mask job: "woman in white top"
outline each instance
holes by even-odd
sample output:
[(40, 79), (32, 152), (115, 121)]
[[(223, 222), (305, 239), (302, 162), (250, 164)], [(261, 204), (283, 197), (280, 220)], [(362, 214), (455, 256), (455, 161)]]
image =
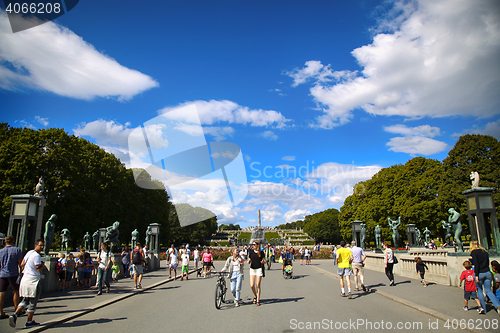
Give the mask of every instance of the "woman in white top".
[(230, 282), (231, 289), (234, 299), (235, 307), (239, 307), (241, 289), (243, 277), (243, 269), (244, 261), (239, 255), (237, 248), (233, 248), (232, 256), (227, 259), (224, 266), (221, 271), (228, 271), (230, 276)]
[(388, 278), (390, 281), (390, 286), (394, 286), (395, 285), (394, 280), (393, 269), (394, 261), (394, 257), (392, 249), (389, 246), (387, 242), (383, 242), (384, 254), (385, 273)]
[(196, 270), (198, 268), (199, 256), (199, 254), (198, 247), (195, 247), (195, 249), (193, 253), (194, 265)]

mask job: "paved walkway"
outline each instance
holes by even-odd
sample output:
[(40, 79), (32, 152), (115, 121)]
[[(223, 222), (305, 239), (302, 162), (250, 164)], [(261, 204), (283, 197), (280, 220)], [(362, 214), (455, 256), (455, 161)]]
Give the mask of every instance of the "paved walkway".
[[(311, 266), (300, 266), (299, 260), (294, 263), (296, 280), (282, 280), (280, 264), (274, 264), (263, 281), (263, 298), (261, 307), (252, 306), (247, 266), (241, 294), (245, 303), (239, 309), (228, 303), (218, 312), (213, 304), (214, 279), (196, 279), (193, 273), (189, 281), (180, 282), (169, 278), (165, 268), (145, 274), (142, 291), (134, 292), (132, 279), (123, 279), (113, 285), (110, 293), (95, 297), (96, 291), (80, 290), (47, 294), (40, 300), (35, 319), (44, 325), (26, 331), (35, 332), (55, 327), (51, 330), (89, 331), (95, 328), (91, 324), (100, 324), (99, 329), (118, 329), (127, 331), (137, 325), (143, 325), (145, 320), (159, 326), (151, 326), (148, 332), (163, 332), (167, 323), (169, 330), (193, 330), (203, 325), (204, 313), (209, 315), (205, 332), (221, 332), (220, 323), (232, 319), (235, 310), (247, 317), (239, 319), (242, 325), (233, 327), (239, 332), (254, 331), (251, 325), (258, 316), (264, 331), (277, 331), (286, 332), (301, 331), (295, 322), (320, 321), (327, 317), (333, 320), (355, 320), (361, 318), (373, 321), (382, 319), (407, 320), (414, 319), (427, 325), (439, 320), (439, 330), (457, 332), (462, 330), (453, 330), (452, 324), (460, 325), (460, 319), (469, 326), (471, 332), (499, 332), (491, 327), (492, 322), (500, 322), (500, 317), (490, 306), (486, 315), (480, 315), (474, 310), (463, 312), (463, 292), (460, 288), (431, 284), (425, 289), (418, 279), (396, 277), (396, 287), (389, 287), (387, 279), (383, 273), (365, 270), (365, 281), (371, 292), (353, 292), (353, 299), (341, 298), (336, 268), (330, 260), (314, 260)], [(5, 319), (0, 321), (0, 332), (14, 332)], [(27, 317), (19, 317), (17, 326), (22, 329)], [(135, 304), (140, 304), (141, 311), (133, 311)], [(10, 314), (13, 310), (11, 305), (6, 307), (6, 312)], [(224, 263), (216, 262), (216, 266), (219, 270)], [(393, 330), (411, 333), (416, 330)], [(443, 327), (449, 320), (450, 330)], [(342, 332), (359, 331), (344, 328)], [(484, 330), (487, 321), (491, 329)], [(433, 331), (424, 326), (422, 331)], [(163, 313), (168, 315), (161, 321)], [(201, 315), (193, 317), (193, 312)], [(229, 292), (228, 299), (233, 299)]]

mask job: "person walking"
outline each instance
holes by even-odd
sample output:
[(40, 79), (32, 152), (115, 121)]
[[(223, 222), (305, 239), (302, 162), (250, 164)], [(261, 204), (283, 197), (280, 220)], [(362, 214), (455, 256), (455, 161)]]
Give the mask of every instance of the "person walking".
[(258, 241), (254, 241), (252, 245), (254, 250), (250, 250), (248, 254), (248, 264), (250, 264), (250, 286), (252, 291), (254, 295), (253, 303), (260, 307), (261, 284), (261, 280), (263, 275), (263, 271), (262, 266), (266, 263), (264, 255), (260, 248), (260, 244)]
[(128, 245), (125, 245), (121, 253), (123, 269), (124, 269), (124, 278), (131, 277), (130, 274), (131, 256), (131, 252)]
[(427, 284), (425, 280), (425, 272), (426, 268), (428, 272), (429, 269), (428, 268), (421, 258), (422, 257), (415, 257), (416, 267), (417, 274), (419, 274), (421, 279), (421, 283), (425, 286), (423, 287), (427, 287)]
[(205, 253), (203, 253), (203, 267), (204, 271), (203, 272), (205, 278), (209, 273), (211, 269), (213, 259), (208, 246), (205, 251)]
[(394, 255), (392, 250), (387, 242), (383, 242), (384, 253), (384, 257), (385, 273), (388, 278), (390, 282), (389, 286), (395, 286), (393, 271), (394, 261)]
[(232, 295), (233, 293), (235, 307), (238, 307), (241, 300), (240, 296), (243, 277), (243, 270), (244, 260), (239, 256), (239, 252), (237, 248), (233, 248), (232, 252), (232, 256), (227, 259), (224, 266), (221, 271), (223, 272), (228, 271), (230, 279), (230, 284)]
[(303, 246), (299, 249), (300, 259), (300, 265), (303, 265), (304, 254), (305, 250), (304, 251), (304, 246)]
[(182, 251), (181, 258), (181, 281), (182, 281), (184, 277), (184, 272), (187, 280), (189, 279), (189, 275), (188, 277), (189, 271), (189, 264), (190, 258), (188, 252), (187, 254), (187, 249), (183, 249)]
[(342, 240), (340, 243), (340, 249), (337, 250), (337, 257), (338, 267), (337, 272), (340, 278), (340, 283), (341, 291), (340, 296), (345, 297), (346, 295), (344, 285), (344, 277), (346, 277), (348, 290), (348, 298), (350, 299), (352, 298), (350, 277), (351, 273), (350, 263), (352, 262), (353, 258), (352, 253), (350, 249), (346, 248), (346, 242)]
[(176, 278), (176, 271), (178, 264), (178, 252), (176, 251), (172, 251), (170, 254), (170, 259), (169, 257), (170, 262), (169, 269), (169, 278), (171, 278), (171, 270), (174, 270), (174, 281)]
[(332, 252), (334, 260), (334, 265), (338, 264), (337, 263), (336, 261), (337, 247), (336, 245), (333, 245)]
[(482, 308), (478, 310), (480, 314), (484, 314), (486, 310), (485, 301), (483, 293), (483, 289), (500, 316), (500, 303), (497, 299), (491, 288), (492, 284), (492, 274), (489, 268), (489, 254), (484, 248), (479, 245), (478, 241), (472, 240), (470, 243), (470, 254), (473, 260), (474, 267), (475, 279), (477, 290), (478, 297), (480, 301)]
[(42, 253), (44, 248), (45, 243), (42, 239), (38, 239), (35, 244), (36, 244), (34, 250), (29, 251), (24, 257), (21, 266), (23, 270), (23, 276), (20, 283), (19, 292), (20, 296), (24, 298), (22, 300), (18, 305), (14, 314), (9, 317), (9, 325), (16, 328), (18, 315), (25, 309), (27, 309), (27, 321), (25, 325), (26, 329), (40, 324), (34, 320), (34, 314), (36, 310), (36, 306), (40, 296), (41, 290), (39, 283), (41, 279), (41, 271), (46, 268), (44, 263), (41, 259), (40, 253)]
[[(361, 289), (366, 292), (366, 288), (364, 284), (364, 262), (367, 256), (364, 251), (361, 247), (356, 246), (356, 241), (352, 241), (351, 244), (352, 245), (351, 250), (353, 256), (352, 267), (352, 272), (354, 276), (355, 290), (357, 291)], [(358, 279), (358, 274), (361, 285), (359, 288)]]
[(140, 289), (142, 288), (141, 281), (142, 283), (143, 271), (143, 260), (144, 256), (143, 251), (139, 242), (136, 243), (136, 247), (131, 253), (131, 260), (133, 273), (134, 283), (134, 290), (136, 289)]
[(267, 244), (264, 251), (265, 251), (265, 257), (267, 265), (267, 269), (269, 270), (271, 269), (271, 265), (272, 249), (270, 246), (270, 244)]
[(107, 248), (107, 244), (103, 242), (101, 245), (101, 249), (98, 255), (98, 274), (97, 278), (98, 288), (97, 296), (102, 295), (102, 287), (103, 283), (105, 284), (107, 289), (106, 292), (110, 291), (109, 275), (111, 270), (110, 269), (112, 265), (111, 255)]
[(194, 249), (193, 254), (194, 268), (197, 269), (198, 269), (199, 257), (199, 252), (198, 247), (195, 247), (195, 251)]
[(145, 244), (143, 248), (144, 258), (144, 269), (147, 273), (148, 270), (149, 264), (149, 252), (150, 252), (147, 244)]
[(11, 287), (13, 299), (14, 308), (17, 308), (19, 301), (19, 285), (17, 281), (19, 274), (18, 268), (21, 264), (23, 259), (22, 252), (19, 248), (13, 246), (15, 241), (13, 236), (9, 235), (5, 237), (5, 247), (0, 252), (0, 312), (1, 316), (0, 319), (5, 319), (10, 317), (5, 314), (3, 306), (6, 292), (9, 286)]

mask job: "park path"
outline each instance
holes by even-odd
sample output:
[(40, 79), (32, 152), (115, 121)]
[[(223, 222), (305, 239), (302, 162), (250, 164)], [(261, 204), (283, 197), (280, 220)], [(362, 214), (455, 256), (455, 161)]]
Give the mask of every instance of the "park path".
[[(339, 283), (331, 260), (313, 260), (313, 266), (300, 266), (297, 260), (294, 266), (296, 280), (283, 280), (280, 265), (276, 263), (263, 280), (262, 306), (251, 305), (252, 295), (249, 287), (248, 266), (242, 290), (243, 305), (235, 309), (233, 303), (224, 304), (221, 310), (216, 310), (214, 304), (215, 277), (201, 279), (192, 274), (189, 281), (167, 281), (168, 273), (164, 269), (146, 274), (143, 283), (143, 292), (133, 293), (131, 280), (126, 279), (112, 285), (112, 292), (95, 298), (95, 292), (82, 290), (46, 295), (40, 302), (35, 319), (45, 324), (60, 323), (49, 331), (88, 332), (93, 329), (106, 330), (161, 332), (201, 330), (205, 332), (252, 332), (256, 330), (267, 332), (323, 331), (366, 332), (385, 330), (397, 332), (432, 332), (438, 325), (438, 330), (457, 332), (462, 330), (449, 329), (444, 326), (448, 318), (459, 324), (461, 320), (473, 320), (474, 327), (500, 319), (497, 313), (492, 311), (481, 317), (474, 311), (462, 311), (462, 289), (435, 285), (423, 288), (417, 279), (397, 278), (397, 287), (387, 287), (385, 274), (366, 270), (367, 285), (372, 285), (373, 293), (354, 292), (353, 300), (339, 297)], [(8, 320), (1, 320), (0, 332), (10, 332), (15, 330), (8, 326)], [(468, 331), (485, 332), (497, 332), (498, 330), (473, 329)], [(17, 327), (23, 327), (26, 317), (20, 317)], [(222, 267), (223, 262), (215, 262), (217, 270)], [(403, 325), (401, 330), (396, 328), (398, 324)], [(232, 300), (230, 292), (227, 299)], [(429, 313), (429, 309), (437, 313)]]

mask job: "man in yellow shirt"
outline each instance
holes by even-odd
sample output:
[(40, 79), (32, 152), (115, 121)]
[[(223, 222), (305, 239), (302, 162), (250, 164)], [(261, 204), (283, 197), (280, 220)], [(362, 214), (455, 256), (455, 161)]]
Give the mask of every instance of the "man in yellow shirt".
[(340, 297), (346, 297), (344, 286), (344, 275), (347, 279), (348, 295), (349, 300), (352, 298), (351, 289), (351, 283), (350, 279), (351, 271), (350, 264), (353, 260), (353, 256), (351, 250), (345, 247), (346, 246), (346, 242), (342, 240), (340, 243), (341, 248), (337, 250), (338, 275), (340, 276), (340, 280), (341, 292)]

